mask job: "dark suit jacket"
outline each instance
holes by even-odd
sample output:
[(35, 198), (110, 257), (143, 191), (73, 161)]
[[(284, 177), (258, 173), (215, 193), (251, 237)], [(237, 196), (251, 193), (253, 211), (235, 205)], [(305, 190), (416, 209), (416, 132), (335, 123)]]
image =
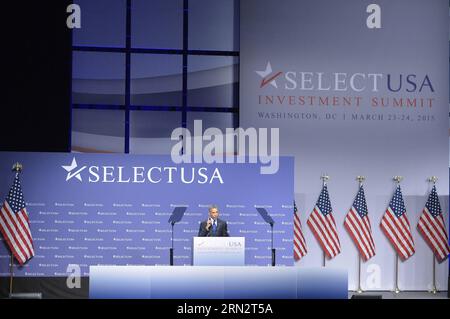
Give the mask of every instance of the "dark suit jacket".
[(204, 221), (200, 223), (200, 227), (198, 235), (200, 237), (227, 237), (229, 236), (227, 228), (227, 224), (225, 220), (217, 219), (217, 227), (216, 232), (214, 235), (212, 224), (209, 230), (210, 231), (206, 230), (207, 221)]

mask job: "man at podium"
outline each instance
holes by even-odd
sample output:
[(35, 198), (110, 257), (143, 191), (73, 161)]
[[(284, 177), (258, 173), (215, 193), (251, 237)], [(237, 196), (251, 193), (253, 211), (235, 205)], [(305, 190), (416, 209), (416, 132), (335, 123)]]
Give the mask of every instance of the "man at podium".
[(219, 211), (217, 206), (213, 205), (209, 207), (209, 215), (207, 220), (200, 223), (200, 227), (198, 235), (200, 237), (227, 237), (229, 236), (227, 228), (227, 225), (226, 221), (219, 219)]

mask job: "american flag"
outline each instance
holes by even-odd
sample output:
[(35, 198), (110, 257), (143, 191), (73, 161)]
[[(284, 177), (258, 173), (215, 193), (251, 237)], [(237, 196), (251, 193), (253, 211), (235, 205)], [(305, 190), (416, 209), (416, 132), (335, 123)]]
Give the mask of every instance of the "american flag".
[(29, 221), (21, 186), (19, 177), (19, 173), (16, 173), (15, 179), (7, 197), (2, 206), (0, 216), (0, 230), (14, 256), (21, 266), (34, 256), (33, 243), (29, 225)]
[(352, 238), (358, 249), (362, 258), (366, 261), (375, 255), (375, 246), (373, 238), (371, 224), (368, 215), (368, 211), (363, 186), (361, 185), (351, 208), (347, 214), (344, 221), (344, 225)]
[(340, 244), (335, 221), (332, 214), (332, 209), (327, 188), (325, 184), (322, 189), (321, 193), (315, 206), (307, 221), (308, 224), (322, 248), (328, 257), (332, 258), (339, 254), (341, 250)]
[(415, 252), (414, 241), (411, 234), (409, 221), (407, 217), (401, 190), (400, 185), (398, 185), (394, 195), (391, 200), (389, 205), (381, 221), (381, 228), (394, 247), (400, 257), (405, 260), (412, 256)]
[(307, 254), (307, 251), (306, 242), (303, 235), (301, 222), (299, 216), (297, 208), (295, 201), (294, 202), (294, 257), (295, 261), (297, 261)]
[(427, 202), (419, 219), (417, 227), (420, 232), (433, 251), (439, 262), (444, 261), (448, 256), (450, 252), (450, 248), (448, 242), (448, 237), (440, 204), (435, 185), (430, 193)]

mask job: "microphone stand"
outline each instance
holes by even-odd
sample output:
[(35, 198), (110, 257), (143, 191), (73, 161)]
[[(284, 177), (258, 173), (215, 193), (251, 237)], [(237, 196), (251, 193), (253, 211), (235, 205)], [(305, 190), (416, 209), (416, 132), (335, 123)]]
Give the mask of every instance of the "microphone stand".
[(171, 230), (172, 228), (171, 235), (171, 247), (169, 250), (170, 266), (174, 266), (174, 225), (181, 220), (186, 210), (186, 207), (176, 207), (172, 213), (170, 217), (168, 222), (171, 224)]
[(175, 222), (172, 221), (171, 224), (172, 229), (171, 236), (171, 240), (170, 257), (170, 266), (173, 266), (174, 264), (174, 242), (173, 238), (174, 226)]
[(273, 230), (275, 221), (271, 218), (268, 212), (263, 208), (256, 208), (257, 211), (266, 223), (270, 225), (271, 229), (271, 257), (272, 261), (271, 266), (275, 266), (276, 264), (275, 255), (276, 257), (276, 251), (274, 247), (274, 242), (273, 238), (274, 236), (274, 232)]
[(273, 243), (274, 242), (273, 237), (273, 231), (274, 223), (270, 223), (271, 229), (271, 246), (272, 262), (272, 263), (273, 268), (276, 264), (276, 250)]

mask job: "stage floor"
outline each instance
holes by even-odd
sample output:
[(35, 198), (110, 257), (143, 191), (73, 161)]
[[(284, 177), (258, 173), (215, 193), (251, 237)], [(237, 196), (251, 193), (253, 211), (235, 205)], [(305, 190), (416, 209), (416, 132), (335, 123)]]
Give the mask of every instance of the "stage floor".
[[(383, 299), (447, 299), (447, 292), (445, 291), (434, 294), (424, 291), (413, 291), (401, 292), (397, 294), (393, 292), (387, 291), (375, 291), (365, 292), (358, 294), (353, 291), (348, 291), (348, 298), (351, 299), (353, 295), (356, 295), (364, 297), (377, 296), (381, 295)], [(29, 297), (23, 297), (23, 298), (27, 299), (31, 297)], [(17, 295), (16, 298), (22, 298)], [(0, 298), (1, 299), (10, 299), (6, 297), (7, 298)]]
[(377, 296), (381, 295), (383, 299), (447, 299), (447, 291), (440, 291), (435, 294), (425, 291), (404, 291), (397, 294), (391, 291), (366, 291), (359, 294), (354, 291), (349, 291), (348, 294), (350, 300), (353, 295), (365, 297), (373, 296), (377, 295)]

